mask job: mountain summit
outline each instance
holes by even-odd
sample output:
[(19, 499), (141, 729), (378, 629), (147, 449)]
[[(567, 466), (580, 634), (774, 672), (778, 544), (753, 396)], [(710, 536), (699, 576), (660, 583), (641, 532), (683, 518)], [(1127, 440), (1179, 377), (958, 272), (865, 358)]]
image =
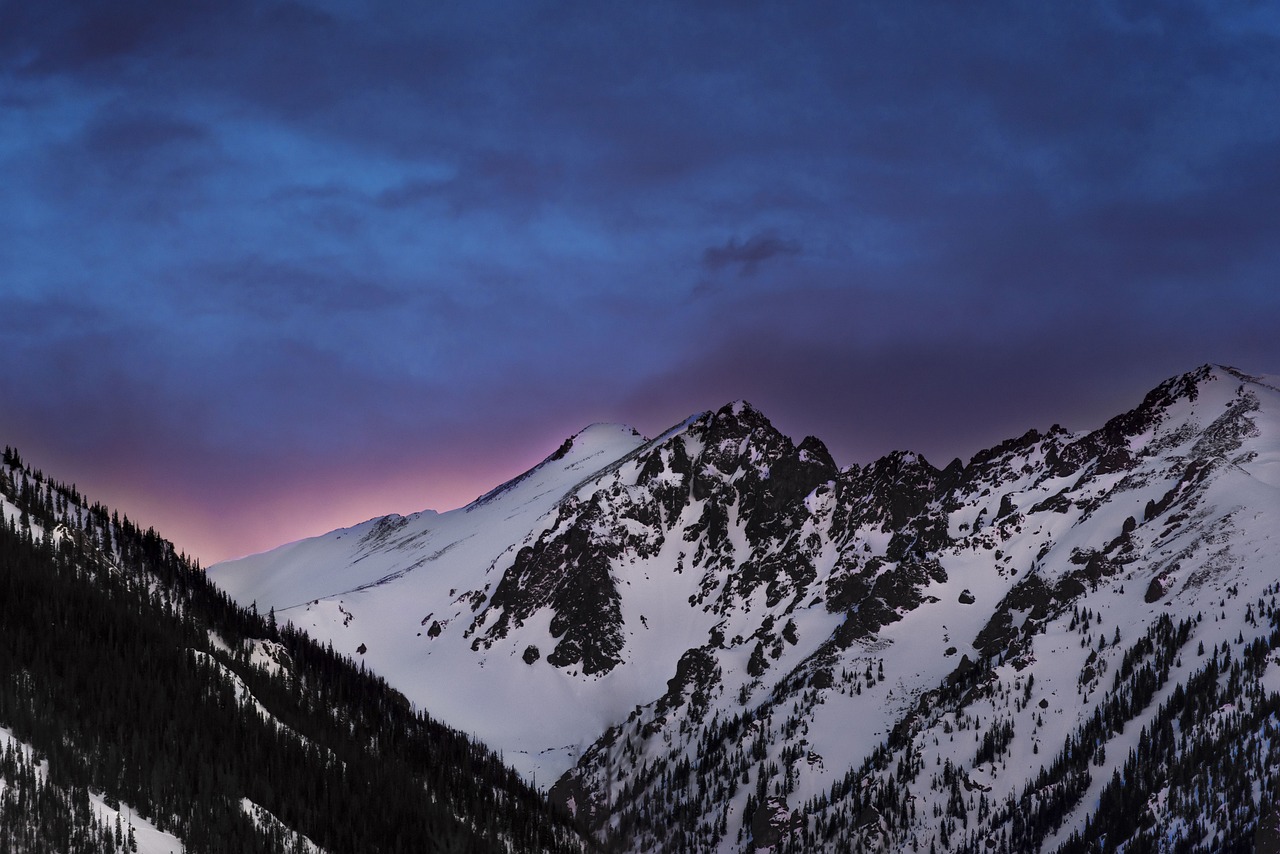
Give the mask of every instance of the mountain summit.
[(1227, 367), (1207, 366), (1160, 384), (1135, 407), (1090, 432), (1031, 431), (941, 469), (909, 451), (841, 470), (815, 437), (795, 444), (744, 401), (694, 416), (650, 441), (620, 427), (590, 427), (526, 474), (452, 513), (388, 517), (209, 569), (215, 582), (363, 660), (432, 714), (483, 739), (572, 810), (581, 826), (620, 851), (846, 850), (1081, 851), (1127, 844), (1146, 850), (1227, 850), (1269, 838), (1278, 745), (1280, 619), (1274, 610), (1280, 561), (1280, 392), (1274, 383)]

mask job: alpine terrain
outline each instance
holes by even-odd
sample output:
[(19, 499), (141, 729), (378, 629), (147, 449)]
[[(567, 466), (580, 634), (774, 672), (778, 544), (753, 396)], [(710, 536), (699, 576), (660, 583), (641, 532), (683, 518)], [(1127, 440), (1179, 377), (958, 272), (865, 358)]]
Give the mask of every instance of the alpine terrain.
[(365, 668), (313, 641), (269, 612), (240, 608), (210, 584), (203, 571), (161, 537), (26, 464), (16, 451), (6, 447), (0, 466), (0, 851), (28, 854), (211, 852), (300, 854), (390, 852), (584, 851), (583, 842), (563, 816), (488, 749), (432, 720)]
[(1090, 432), (1031, 431), (941, 469), (910, 451), (842, 469), (812, 436), (796, 445), (746, 402), (699, 414), (650, 440), (620, 426), (595, 425), (572, 437), (539, 466), (456, 511), (386, 517), (211, 568), (207, 574), (241, 604), (273, 613), (364, 665), (447, 724), (475, 735), (572, 813), (579, 827), (612, 851), (1276, 851), (1280, 738), (1280, 382), (1208, 365), (1155, 387), (1137, 406)]

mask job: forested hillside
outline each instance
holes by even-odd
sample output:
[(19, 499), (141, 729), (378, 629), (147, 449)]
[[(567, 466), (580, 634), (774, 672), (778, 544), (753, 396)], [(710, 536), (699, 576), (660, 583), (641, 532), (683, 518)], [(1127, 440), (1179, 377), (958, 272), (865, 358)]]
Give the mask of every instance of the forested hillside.
[(209, 584), (200, 568), (165, 540), (24, 464), (16, 451), (6, 448), (0, 477), (0, 726), (12, 733), (0, 764), (0, 850), (64, 852), (138, 850), (133, 829), (102, 818), (123, 805), (160, 836), (177, 837), (190, 852), (264, 852), (582, 851), (582, 845), (561, 819), (492, 752), (432, 720), (377, 677), (266, 614), (239, 607)]

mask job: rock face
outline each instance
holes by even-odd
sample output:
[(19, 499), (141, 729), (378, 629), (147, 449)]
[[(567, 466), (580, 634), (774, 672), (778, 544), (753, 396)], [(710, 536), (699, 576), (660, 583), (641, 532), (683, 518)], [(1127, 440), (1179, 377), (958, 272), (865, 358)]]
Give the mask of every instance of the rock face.
[[(1280, 565), (1280, 390), (1231, 368), (1208, 366), (1159, 385), (1132, 410), (1085, 434), (1033, 430), (941, 469), (909, 451), (841, 470), (812, 436), (796, 445), (742, 401), (695, 416), (648, 442), (619, 428), (590, 428), (531, 472), (453, 514), (367, 522), (338, 544), (332, 535), (210, 570), (240, 601), (256, 600), (348, 651), (367, 641), (366, 662), (435, 715), (475, 732), (543, 783), (611, 850), (966, 850), (971, 851), (1086, 850), (1099, 840), (1157, 850), (1220, 850), (1252, 840), (1273, 790), (1280, 667), (1267, 652), (1280, 644), (1274, 597)], [(1230, 736), (1240, 749), (1221, 753), (1222, 768), (1188, 758)]]

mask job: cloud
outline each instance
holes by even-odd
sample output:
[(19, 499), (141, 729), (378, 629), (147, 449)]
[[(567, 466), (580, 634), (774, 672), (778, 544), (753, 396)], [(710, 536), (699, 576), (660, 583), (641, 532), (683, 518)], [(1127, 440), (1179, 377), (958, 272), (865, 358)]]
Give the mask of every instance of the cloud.
[(448, 186), (447, 182), (418, 180), (406, 181), (383, 190), (378, 195), (376, 201), (378, 205), (391, 210), (413, 207), (425, 202), (436, 201), (444, 195)]
[(122, 148), (149, 154), (155, 150), (172, 145), (206, 141), (210, 135), (206, 127), (175, 117), (160, 115), (138, 115), (128, 116), (113, 115), (101, 117), (91, 128), (86, 143), (90, 156), (116, 156)]
[(775, 257), (800, 255), (801, 246), (798, 241), (784, 238), (772, 233), (757, 233), (743, 242), (731, 237), (724, 245), (708, 247), (703, 251), (702, 265), (709, 270), (717, 272), (726, 268), (736, 268), (741, 276), (752, 276), (761, 264)]
[[(177, 481), (190, 461), (242, 447), (242, 459), (282, 459), (272, 490), (357, 449), (391, 459), (410, 446), (504, 454), (515, 444), (543, 452), (591, 419), (620, 419), (647, 431), (742, 396), (795, 432), (815, 432), (850, 462), (904, 443), (941, 458), (1071, 414), (1091, 385), (1136, 390), (1210, 359), (1261, 372), (1280, 370), (1277, 291), (1280, 112), (1269, 109), (1280, 67), (1276, 28), (1255, 5), (1183, 2), (1143, 11), (1124, 3), (820, 4), (459, 4), (262, 2), (0, 3), (0, 152), (7, 181), (0, 208), (1, 315), (19, 353), (3, 389), (7, 413), (33, 412), (26, 434), (89, 444), (103, 459), (164, 446)], [(245, 494), (260, 495), (268, 479), (248, 465), (239, 470)]]

